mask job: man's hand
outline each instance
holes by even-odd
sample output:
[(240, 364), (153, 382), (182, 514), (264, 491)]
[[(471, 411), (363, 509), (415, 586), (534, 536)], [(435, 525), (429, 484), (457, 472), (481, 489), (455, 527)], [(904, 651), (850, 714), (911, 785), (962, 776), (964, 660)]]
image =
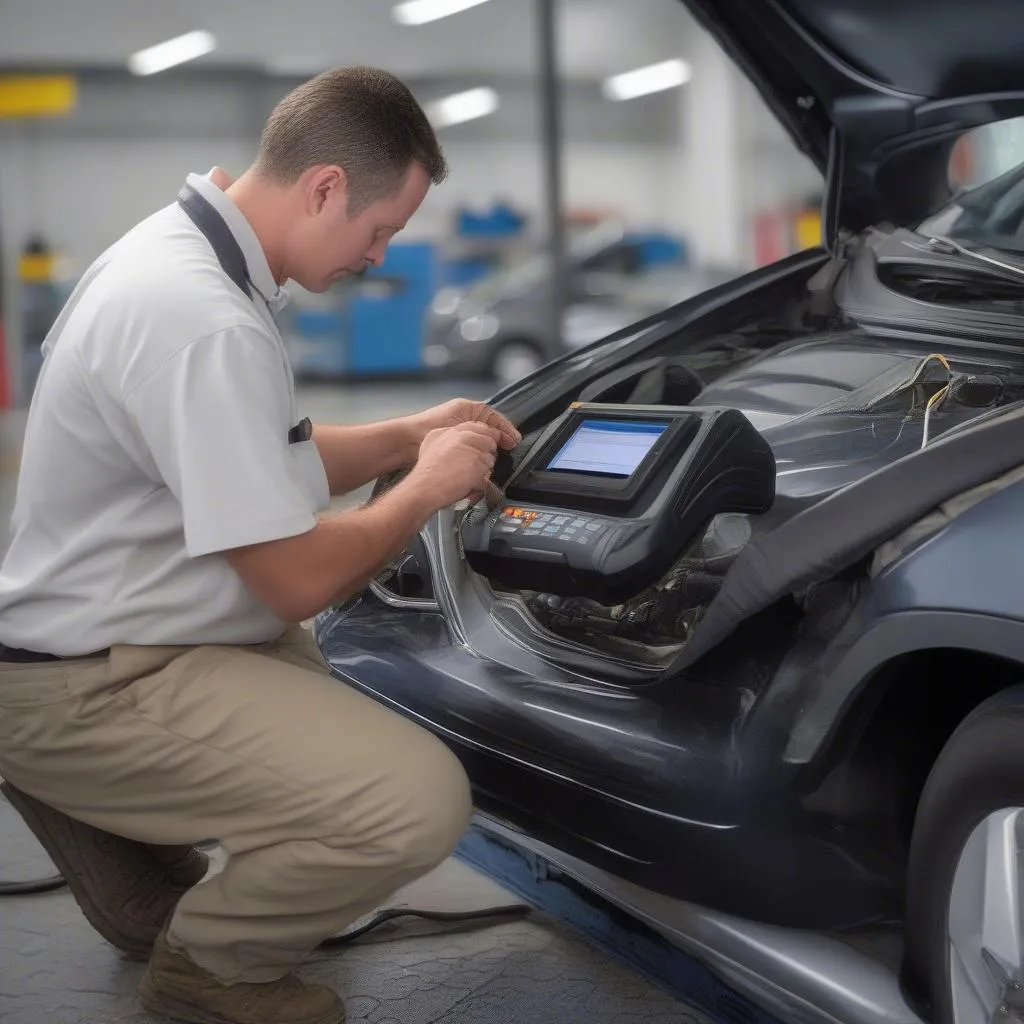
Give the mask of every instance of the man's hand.
[(418, 461), (408, 477), (408, 483), (429, 494), (431, 506), (438, 511), (467, 497), (478, 499), (494, 466), (497, 448), (494, 429), (480, 422), (463, 422), (451, 427), (431, 429), (422, 442)]
[(461, 398), (457, 398), (408, 417), (423, 439), (433, 430), (468, 423), (480, 423), (488, 428), (503, 449), (512, 450), (521, 442), (521, 434), (509, 420), (483, 402)]

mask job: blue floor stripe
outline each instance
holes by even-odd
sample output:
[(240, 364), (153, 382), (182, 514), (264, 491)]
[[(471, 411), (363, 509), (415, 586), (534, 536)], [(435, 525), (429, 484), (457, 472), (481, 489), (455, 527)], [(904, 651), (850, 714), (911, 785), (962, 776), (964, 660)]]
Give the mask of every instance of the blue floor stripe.
[(608, 955), (631, 967), (687, 1004), (708, 1016), (716, 1024), (780, 1024), (776, 1018), (729, 987), (700, 961), (678, 949), (651, 928), (592, 893), (538, 855), (499, 838), (474, 824), (455, 851), (455, 856), (480, 871), (532, 905), (560, 919), (583, 934)]

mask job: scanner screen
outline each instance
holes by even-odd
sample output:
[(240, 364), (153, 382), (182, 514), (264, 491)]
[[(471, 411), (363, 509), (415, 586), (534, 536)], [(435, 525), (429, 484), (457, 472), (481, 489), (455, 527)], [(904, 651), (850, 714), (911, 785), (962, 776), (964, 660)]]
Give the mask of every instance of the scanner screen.
[(548, 464), (547, 470), (581, 473), (622, 478), (631, 476), (668, 426), (668, 422), (596, 420), (582, 420), (578, 428)]

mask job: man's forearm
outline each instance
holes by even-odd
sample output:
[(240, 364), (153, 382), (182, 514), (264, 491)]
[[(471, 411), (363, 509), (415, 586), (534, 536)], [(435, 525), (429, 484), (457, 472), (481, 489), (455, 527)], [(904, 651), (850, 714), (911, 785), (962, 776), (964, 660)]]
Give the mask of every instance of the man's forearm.
[(375, 423), (351, 425), (314, 425), (313, 438), (325, 467), (332, 496), (345, 494), (373, 480), (379, 476), (415, 462), (422, 438), (412, 418), (404, 417)]
[(316, 568), (322, 574), (319, 579), (313, 565), (309, 565), (308, 582), (315, 583), (311, 604), (319, 611), (331, 604), (343, 601), (367, 585), (383, 566), (400, 552), (411, 537), (416, 534), (428, 517), (431, 506), (429, 497), (424, 497), (422, 487), (408, 481), (404, 481), (374, 504), (327, 519), (322, 524), (323, 540), (321, 555), (315, 559)]
[(403, 545), (420, 529), (435, 507), (430, 484), (410, 476), (374, 503), (363, 508), (327, 516), (312, 530), (297, 536), (227, 552), (227, 557), (253, 594), (284, 621), (298, 622), (316, 615), (331, 604), (358, 592)]

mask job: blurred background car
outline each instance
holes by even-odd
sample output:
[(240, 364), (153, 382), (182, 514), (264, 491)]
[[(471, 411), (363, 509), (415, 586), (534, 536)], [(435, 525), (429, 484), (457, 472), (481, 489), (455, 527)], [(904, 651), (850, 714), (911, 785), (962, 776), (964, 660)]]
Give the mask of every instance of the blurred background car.
[(735, 272), (698, 269), (689, 266), (682, 242), (666, 234), (630, 234), (621, 224), (605, 223), (584, 234), (569, 247), (566, 271), (566, 302), (559, 335), (554, 333), (551, 309), (554, 275), (550, 256), (541, 252), (511, 267), (490, 274), (467, 289), (447, 288), (438, 292), (430, 306), (425, 333), (424, 363), (429, 369), (455, 376), (482, 377), (501, 387), (520, 379), (563, 353), (585, 345), (734, 276)]

